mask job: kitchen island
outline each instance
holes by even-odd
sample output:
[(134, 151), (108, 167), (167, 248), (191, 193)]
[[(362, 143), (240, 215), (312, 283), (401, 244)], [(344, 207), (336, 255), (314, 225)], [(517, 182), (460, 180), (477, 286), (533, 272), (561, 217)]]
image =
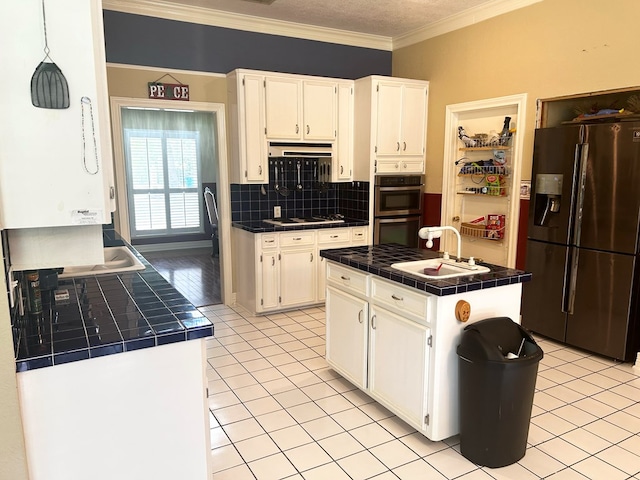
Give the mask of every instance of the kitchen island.
[[(55, 297), (52, 290), (43, 292), (43, 314), (39, 322), (22, 318), (14, 318), (17, 381), (20, 397), (30, 474), (33, 479), (59, 480), (72, 478), (113, 479), (141, 479), (207, 478), (209, 470), (209, 416), (206, 389), (206, 351), (205, 338), (213, 335), (213, 325), (157, 272), (142, 256), (131, 249), (146, 268), (140, 271), (59, 279)], [(105, 246), (127, 245), (116, 236), (105, 232)]]
[(531, 280), (531, 274), (519, 270), (479, 263), (490, 268), (488, 273), (436, 280), (402, 272), (394, 268), (392, 264), (436, 258), (440, 255), (430, 251), (409, 248), (398, 245), (377, 245), (325, 250), (319, 253), (327, 260), (326, 329), (326, 361), (341, 375), (432, 440), (441, 440), (459, 433), (458, 410), (458, 359), (456, 351), (462, 329), (469, 323), (491, 317), (506, 316), (519, 323), (522, 283)]

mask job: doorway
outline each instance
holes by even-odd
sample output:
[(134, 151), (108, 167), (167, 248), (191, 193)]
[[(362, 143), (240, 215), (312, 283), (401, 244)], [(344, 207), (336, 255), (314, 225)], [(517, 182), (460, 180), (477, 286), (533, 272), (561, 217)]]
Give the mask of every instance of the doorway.
[[(112, 97), (111, 103), (117, 198), (117, 209), (114, 215), (114, 229), (148, 259), (150, 263), (193, 303), (203, 307), (204, 302), (231, 303), (230, 204), (228, 185), (224, 105), (198, 102), (165, 101)], [(207, 218), (203, 194), (207, 186), (216, 193), (219, 218), (216, 242), (220, 246), (212, 253), (211, 226)], [(210, 288), (219, 289), (219, 293), (204, 291)], [(181, 290), (179, 283), (191, 286)], [(196, 284), (200, 290), (199, 295), (194, 294)]]

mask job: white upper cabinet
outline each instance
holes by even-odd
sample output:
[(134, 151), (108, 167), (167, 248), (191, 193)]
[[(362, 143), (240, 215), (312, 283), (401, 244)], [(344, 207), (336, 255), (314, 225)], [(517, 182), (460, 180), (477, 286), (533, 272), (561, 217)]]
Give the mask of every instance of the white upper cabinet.
[(236, 183), (268, 183), (267, 160), (267, 149), (265, 131), (265, 116), (264, 87), (265, 78), (263, 75), (237, 70), (228, 75), (228, 103), (231, 140), (231, 182)]
[(354, 158), (360, 159), (354, 166), (354, 180), (369, 180), (373, 174), (396, 173), (424, 173), (424, 165), (426, 150), (426, 129), (429, 82), (425, 81), (388, 77), (373, 76), (359, 79), (355, 82), (355, 149)]
[(101, 0), (59, 0), (46, 2), (46, 30), (50, 56), (44, 63), (56, 62), (68, 84), (69, 106), (63, 109), (40, 108), (33, 105), (30, 85), (35, 69), (44, 58), (45, 41), (42, 2), (32, 0), (13, 3), (11, 15), (5, 14), (0, 19), (0, 62), (3, 69), (0, 81), (5, 119), (0, 144), (0, 227), (10, 229), (41, 227), (61, 227), (110, 223), (115, 200), (102, 15)]
[(353, 82), (349, 82), (339, 83), (337, 87), (338, 91), (337, 137), (336, 146), (337, 168), (334, 168), (335, 181), (348, 181), (352, 179), (354, 148), (354, 91)]
[(268, 139), (300, 141), (333, 141), (336, 137), (336, 128), (337, 94), (336, 83), (329, 80), (302, 80), (298, 77), (292, 76), (281, 76), (273, 77), (267, 76), (265, 83), (266, 121), (266, 134)]

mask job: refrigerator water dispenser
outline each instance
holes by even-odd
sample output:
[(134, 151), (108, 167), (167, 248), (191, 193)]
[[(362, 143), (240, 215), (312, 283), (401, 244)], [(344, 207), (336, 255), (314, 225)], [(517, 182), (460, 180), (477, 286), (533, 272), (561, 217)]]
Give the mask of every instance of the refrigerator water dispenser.
[(534, 223), (539, 226), (547, 226), (550, 213), (559, 213), (562, 188), (563, 174), (537, 174), (535, 188), (536, 192), (535, 196), (534, 205), (535, 210)]

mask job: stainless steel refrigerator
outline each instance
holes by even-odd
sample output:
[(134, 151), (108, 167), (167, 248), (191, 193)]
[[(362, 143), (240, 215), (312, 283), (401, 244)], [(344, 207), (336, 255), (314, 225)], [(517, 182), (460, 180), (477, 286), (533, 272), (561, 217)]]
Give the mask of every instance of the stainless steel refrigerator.
[(621, 122), (617, 123), (563, 126), (536, 130), (535, 134), (527, 249), (526, 269), (533, 274), (532, 280), (523, 286), (522, 325), (534, 332), (586, 350), (625, 361), (633, 360), (640, 349), (639, 290), (640, 167), (640, 122)]

